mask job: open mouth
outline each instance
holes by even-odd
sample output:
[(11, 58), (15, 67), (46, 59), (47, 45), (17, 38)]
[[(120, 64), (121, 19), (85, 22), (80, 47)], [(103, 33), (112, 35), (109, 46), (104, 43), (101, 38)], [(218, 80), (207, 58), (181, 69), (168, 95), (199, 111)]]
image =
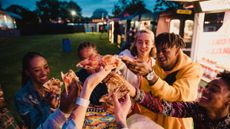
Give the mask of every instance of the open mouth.
[(162, 65), (163, 64), (167, 61), (164, 59), (159, 59), (159, 61)]
[(209, 100), (209, 98), (205, 96), (203, 96), (198, 100), (201, 102), (208, 102)]
[(40, 77), (40, 80), (43, 81), (47, 81), (48, 79), (48, 77), (46, 76)]

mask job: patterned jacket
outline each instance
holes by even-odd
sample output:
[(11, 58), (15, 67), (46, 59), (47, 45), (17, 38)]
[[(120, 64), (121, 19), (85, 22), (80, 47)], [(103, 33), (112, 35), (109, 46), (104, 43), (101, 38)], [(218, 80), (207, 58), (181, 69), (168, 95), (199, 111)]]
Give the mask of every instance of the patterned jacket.
[(212, 120), (208, 117), (207, 112), (203, 107), (199, 106), (197, 102), (169, 102), (158, 99), (160, 98), (154, 97), (149, 93), (147, 94), (145, 94), (143, 99), (141, 100), (140, 104), (144, 106), (150, 110), (156, 113), (161, 113), (166, 116), (176, 117), (183, 118), (192, 117), (194, 122), (194, 129), (230, 129), (230, 114), (229, 114), (225, 117), (219, 120)]

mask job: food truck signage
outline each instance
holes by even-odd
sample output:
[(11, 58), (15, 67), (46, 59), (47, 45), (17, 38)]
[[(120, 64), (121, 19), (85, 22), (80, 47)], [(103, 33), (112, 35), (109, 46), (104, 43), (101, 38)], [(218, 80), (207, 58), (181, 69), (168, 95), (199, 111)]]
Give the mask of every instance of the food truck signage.
[(176, 13), (179, 14), (185, 14), (189, 15), (192, 14), (192, 10), (187, 10), (181, 9), (177, 9)]
[(201, 8), (203, 12), (210, 11), (225, 10), (230, 9), (230, 0), (211, 0), (209, 1), (203, 1), (199, 2)]

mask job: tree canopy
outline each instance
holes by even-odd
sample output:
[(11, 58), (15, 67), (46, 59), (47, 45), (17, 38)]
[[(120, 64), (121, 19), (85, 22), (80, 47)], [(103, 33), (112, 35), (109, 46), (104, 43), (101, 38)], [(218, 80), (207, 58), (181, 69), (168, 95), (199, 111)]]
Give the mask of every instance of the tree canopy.
[(175, 2), (162, 0), (156, 0), (156, 3), (153, 9), (154, 12), (158, 13), (163, 12), (167, 10), (174, 9), (176, 9), (182, 6), (181, 4)]
[(122, 15), (126, 15), (124, 14), (130, 15), (136, 13), (138, 11), (145, 9), (145, 5), (143, 1), (144, 0), (119, 0), (118, 3), (115, 4), (112, 12), (115, 17)]
[[(81, 10), (80, 6), (76, 3), (72, 1), (69, 2), (56, 0), (41, 0), (36, 2), (37, 9), (36, 11), (37, 13), (41, 18), (43, 22), (48, 22), (60, 20), (60, 19), (65, 22), (70, 21), (74, 21), (78, 20), (82, 17), (81, 14)], [(71, 12), (75, 12), (75, 15), (71, 14)]]
[(97, 9), (93, 12), (93, 13), (91, 18), (96, 19), (105, 18), (108, 14), (108, 13), (105, 9), (99, 8)]

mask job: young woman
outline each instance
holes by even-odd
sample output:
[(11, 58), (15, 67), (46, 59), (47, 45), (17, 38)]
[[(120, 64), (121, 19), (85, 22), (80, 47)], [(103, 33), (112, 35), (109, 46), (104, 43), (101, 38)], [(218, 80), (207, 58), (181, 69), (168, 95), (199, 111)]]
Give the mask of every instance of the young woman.
[[(154, 64), (155, 66), (155, 61), (156, 51), (154, 43), (154, 34), (152, 31), (145, 29), (146, 30), (141, 30), (137, 32), (135, 38), (133, 46), (132, 46), (130, 51), (127, 49), (123, 51), (118, 55), (123, 56), (128, 56), (135, 59), (146, 62), (151, 68)], [(140, 88), (142, 78), (136, 74), (131, 71), (126, 67), (121, 71), (126, 80), (131, 84), (137, 88)]]
[(22, 87), (17, 93), (15, 98), (16, 110), (20, 115), (28, 128), (37, 128), (39, 124), (43, 123), (46, 119), (51, 112), (52, 114), (52, 109), (56, 108), (58, 105), (59, 100), (55, 97), (51, 97), (47, 94), (42, 85), (47, 81), (50, 80), (48, 76), (50, 72), (50, 67), (49, 69), (48, 63), (44, 56), (38, 53), (34, 52), (29, 52), (23, 57), (22, 66)]

